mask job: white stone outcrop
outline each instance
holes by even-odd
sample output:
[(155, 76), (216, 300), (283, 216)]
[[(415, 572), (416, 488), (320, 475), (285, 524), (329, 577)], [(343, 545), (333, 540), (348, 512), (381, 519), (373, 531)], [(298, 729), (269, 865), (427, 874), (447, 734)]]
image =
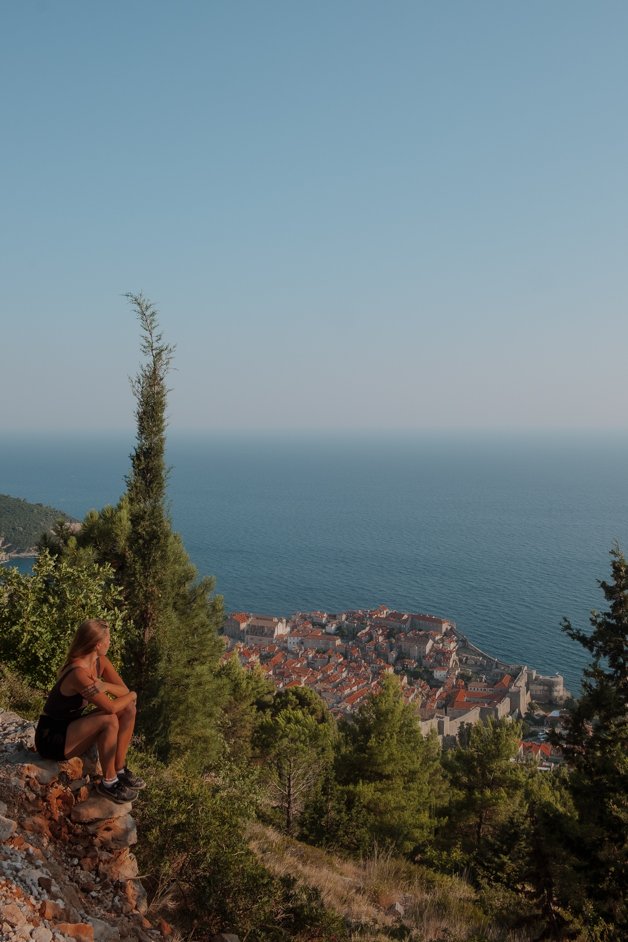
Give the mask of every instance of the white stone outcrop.
[(157, 941), (164, 935), (146, 919), (146, 893), (138, 877), (137, 862), (130, 848), (137, 842), (137, 834), (130, 804), (118, 805), (91, 791), (95, 766), (93, 757), (59, 763), (42, 760), (34, 751), (34, 726), (15, 714), (0, 710), (0, 939), (4, 942), (115, 942), (119, 940)]

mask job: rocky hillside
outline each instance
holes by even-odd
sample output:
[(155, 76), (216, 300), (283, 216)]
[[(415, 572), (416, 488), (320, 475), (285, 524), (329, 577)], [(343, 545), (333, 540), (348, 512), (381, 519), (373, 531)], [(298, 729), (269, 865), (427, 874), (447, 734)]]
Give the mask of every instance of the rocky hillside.
[[(92, 783), (97, 764), (91, 756), (59, 763), (42, 760), (33, 749), (34, 724), (0, 708), (0, 942), (115, 942), (120, 939), (141, 942), (180, 942), (182, 936), (168, 924), (172, 918), (169, 899), (155, 900), (149, 911), (132, 848), (138, 839), (131, 804), (117, 805), (94, 793)], [(268, 872), (314, 892), (326, 910), (339, 916), (345, 929), (332, 938), (370, 942), (392, 942), (397, 939), (435, 940), (493, 940), (501, 942), (526, 942), (531, 936), (526, 932), (514, 933), (492, 921), (479, 909), (476, 891), (462, 879), (435, 874), (384, 853), (359, 861), (339, 858), (319, 848), (307, 846), (259, 823), (250, 825), (249, 845)], [(293, 936), (302, 940), (329, 940), (333, 937), (313, 929)], [(238, 942), (238, 937), (227, 932), (212, 936), (213, 942)]]
[(93, 760), (77, 758), (61, 763), (42, 760), (33, 750), (34, 726), (13, 713), (0, 712), (0, 938), (5, 942), (113, 942), (117, 939), (156, 942), (172, 931), (164, 922), (158, 929), (146, 919), (146, 895), (138, 876), (136, 860), (130, 849), (137, 839), (130, 804), (117, 805), (91, 792), (91, 778), (95, 770)]

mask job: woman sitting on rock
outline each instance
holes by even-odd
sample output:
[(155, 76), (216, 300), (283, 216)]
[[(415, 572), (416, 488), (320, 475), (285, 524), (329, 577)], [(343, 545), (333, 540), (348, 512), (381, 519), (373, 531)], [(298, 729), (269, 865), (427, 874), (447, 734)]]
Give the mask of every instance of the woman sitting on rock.
[[(137, 695), (126, 686), (106, 655), (110, 645), (110, 630), (106, 621), (95, 619), (85, 621), (79, 626), (57, 680), (48, 697), (36, 728), (35, 739), (36, 749), (43, 758), (59, 761), (82, 755), (93, 743), (97, 745), (103, 776), (95, 788), (102, 795), (118, 803), (132, 801), (146, 784), (126, 767), (126, 754), (134, 730)], [(93, 704), (97, 710), (85, 713), (87, 704)]]

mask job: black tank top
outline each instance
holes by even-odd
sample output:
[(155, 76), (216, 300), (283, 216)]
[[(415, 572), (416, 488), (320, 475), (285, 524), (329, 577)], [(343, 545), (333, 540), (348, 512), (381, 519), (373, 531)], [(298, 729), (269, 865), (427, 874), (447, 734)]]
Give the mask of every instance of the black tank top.
[[(74, 665), (69, 667), (65, 673), (61, 675), (49, 694), (43, 709), (44, 714), (52, 718), (67, 719), (76, 719), (82, 714), (87, 702), (83, 698), (80, 694), (66, 695), (62, 693), (60, 688), (63, 681), (72, 671), (76, 669), (79, 665)], [(98, 658), (96, 664), (96, 670), (97, 676), (100, 676), (100, 658)]]

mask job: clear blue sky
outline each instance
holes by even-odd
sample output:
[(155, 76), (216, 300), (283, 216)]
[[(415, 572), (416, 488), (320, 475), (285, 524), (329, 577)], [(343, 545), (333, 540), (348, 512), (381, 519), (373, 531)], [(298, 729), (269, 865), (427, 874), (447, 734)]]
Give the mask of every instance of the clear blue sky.
[(529, 2), (345, 0), (240, 2), (229, 0), (25, 0), (0, 4), (1, 127), (0, 376), (3, 391), (0, 429), (129, 428), (134, 422), (127, 378), (139, 363), (138, 333), (122, 293), (141, 290), (158, 304), (165, 338), (178, 346), (170, 402), (171, 428), (626, 427), (628, 207), (628, 3), (533, 0)]

